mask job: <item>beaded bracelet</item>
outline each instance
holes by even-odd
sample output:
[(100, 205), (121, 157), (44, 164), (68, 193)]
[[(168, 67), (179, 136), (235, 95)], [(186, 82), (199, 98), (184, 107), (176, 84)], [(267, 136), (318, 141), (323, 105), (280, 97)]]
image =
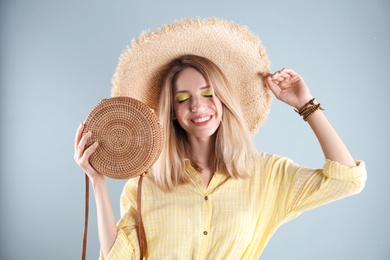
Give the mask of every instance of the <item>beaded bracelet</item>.
[(305, 110), (309, 105), (314, 106), (315, 104), (314, 105), (315, 98), (313, 98), (307, 102), (300, 110), (294, 109), (295, 111), (296, 112), (300, 114), (301, 116), (301, 112)]
[(308, 118), (318, 110), (325, 110), (321, 107), (320, 103), (316, 104), (314, 103), (315, 99), (316, 98), (314, 98), (309, 101), (299, 110), (294, 109), (294, 111), (298, 113), (301, 116), (303, 116), (303, 120), (306, 121), (307, 121)]

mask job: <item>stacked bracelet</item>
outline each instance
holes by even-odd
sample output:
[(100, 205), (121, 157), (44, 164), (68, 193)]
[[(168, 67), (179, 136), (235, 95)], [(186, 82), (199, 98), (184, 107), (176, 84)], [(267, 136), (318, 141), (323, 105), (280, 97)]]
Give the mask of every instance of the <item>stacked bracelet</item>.
[(295, 108), (295, 112), (296, 112), (301, 116), (302, 116), (304, 121), (307, 121), (308, 118), (318, 110), (324, 110), (320, 105), (320, 103), (316, 104), (314, 103), (315, 99), (314, 97), (313, 99), (309, 100), (300, 110), (296, 110)]

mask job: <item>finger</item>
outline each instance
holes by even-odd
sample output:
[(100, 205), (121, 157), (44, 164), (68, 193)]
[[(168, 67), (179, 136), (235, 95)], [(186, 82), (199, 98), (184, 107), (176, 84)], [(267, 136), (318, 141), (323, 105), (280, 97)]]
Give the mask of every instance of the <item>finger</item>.
[(277, 81), (281, 82), (281, 81), (285, 80), (285, 78), (283, 74), (279, 72), (278, 72), (276, 73), (275, 73), (271, 76), (273, 81)]
[(298, 75), (298, 73), (293, 70), (289, 68), (284, 68), (281, 70), (281, 74), (282, 72), (284, 76), (285, 75), (291, 77)]
[(273, 75), (267, 72), (262, 72), (261, 74), (263, 78), (265, 84), (268, 85), (268, 83), (269, 85), (268, 78), (272, 76)]
[(293, 76), (298, 74), (293, 70), (288, 68), (284, 68), (282, 69), (277, 71), (272, 75), (284, 77), (288, 77)]
[(279, 98), (280, 93), (281, 91), (277, 84), (280, 82), (276, 83), (276, 82), (272, 80), (272, 76), (268, 76), (267, 78), (267, 82), (269, 87), (276, 97)]
[(79, 144), (81, 138), (82, 132), (84, 128), (84, 124), (82, 123), (81, 122), (77, 129), (75, 137), (75, 155), (76, 153), (78, 144)]
[(85, 150), (85, 147), (89, 138), (92, 136), (92, 132), (90, 131), (89, 131), (84, 135), (82, 136), (79, 143), (78, 143), (76, 155), (77, 155), (77, 158), (81, 158)]
[(281, 76), (282, 77), (283, 77), (285, 81), (288, 81), (291, 77), (292, 75), (289, 73), (288, 72), (286, 69), (283, 69), (280, 74)]
[(79, 164), (83, 169), (86, 169), (89, 165), (89, 159), (91, 155), (95, 152), (98, 146), (98, 142), (96, 142), (94, 143), (86, 149), (80, 159)]
[(267, 81), (270, 86), (273, 85), (277, 84), (276, 85), (278, 86), (279, 85), (282, 80), (283, 82), (283, 78), (279, 76), (274, 74), (270, 74), (267, 78)]
[(80, 140), (82, 132), (84, 128), (84, 124), (82, 123), (80, 123), (76, 131), (75, 139), (75, 143), (78, 143), (79, 139)]

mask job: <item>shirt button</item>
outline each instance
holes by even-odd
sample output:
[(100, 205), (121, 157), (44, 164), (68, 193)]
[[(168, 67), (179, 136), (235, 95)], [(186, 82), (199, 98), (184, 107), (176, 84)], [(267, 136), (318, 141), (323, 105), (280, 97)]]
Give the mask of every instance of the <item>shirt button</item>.
[(204, 231), (203, 234), (206, 235), (209, 233), (206, 231)]
[(205, 196), (204, 199), (207, 200), (208, 200), (208, 196)]

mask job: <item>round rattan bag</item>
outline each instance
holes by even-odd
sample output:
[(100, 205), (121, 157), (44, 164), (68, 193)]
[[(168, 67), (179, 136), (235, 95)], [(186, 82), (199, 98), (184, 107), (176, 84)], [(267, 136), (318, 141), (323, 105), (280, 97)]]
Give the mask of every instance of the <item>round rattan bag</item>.
[(99, 145), (95, 152), (90, 156), (90, 164), (100, 173), (108, 177), (116, 179), (127, 179), (135, 177), (147, 172), (160, 155), (162, 148), (162, 127), (154, 111), (143, 103), (135, 99), (128, 97), (115, 97), (104, 99), (93, 108), (88, 115), (85, 124), (84, 133), (91, 131), (92, 135), (87, 144), (87, 147), (97, 141)]

